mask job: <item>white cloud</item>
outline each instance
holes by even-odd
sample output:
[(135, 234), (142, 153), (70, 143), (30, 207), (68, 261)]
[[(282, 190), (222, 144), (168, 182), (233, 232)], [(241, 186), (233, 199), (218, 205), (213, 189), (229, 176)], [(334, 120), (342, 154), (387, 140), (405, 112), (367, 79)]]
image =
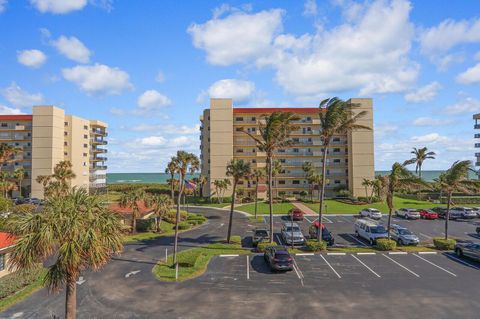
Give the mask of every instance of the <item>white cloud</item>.
[(9, 87), (2, 89), (1, 92), (4, 98), (14, 106), (19, 107), (26, 107), (35, 105), (39, 104), (43, 102), (43, 95), (40, 93), (32, 94), (24, 90), (14, 82), (12, 82)]
[(277, 9), (273, 9), (253, 14), (249, 14), (242, 12), (234, 12), (230, 15), (222, 19), (217, 16), (203, 24), (192, 24), (188, 29), (188, 33), (193, 37), (193, 43), (195, 47), (206, 51), (208, 62), (215, 65), (229, 65), (235, 63), (244, 63), (261, 56), (271, 49), (272, 40), (277, 33), (281, 30), (283, 10)]
[(470, 97), (466, 97), (465, 99), (454, 104), (448, 106), (443, 109), (443, 111), (447, 114), (453, 115), (467, 113), (473, 113), (480, 112), (480, 101), (474, 98)]
[(12, 108), (2, 105), (0, 105), (0, 114), (5, 115), (13, 115), (24, 114), (21, 110), (16, 108)]
[(160, 136), (148, 136), (150, 137), (145, 137), (139, 140), (142, 145), (152, 146), (155, 146), (164, 145), (167, 141), (164, 137)]
[(414, 142), (421, 143), (433, 143), (444, 142), (448, 141), (448, 138), (437, 133), (429, 133), (429, 134), (418, 136), (414, 136), (410, 139)]
[(190, 145), (196, 142), (195, 140), (196, 140), (195, 138), (186, 136), (180, 136), (171, 140), (170, 142), (172, 146), (179, 146)]
[(133, 87), (129, 80), (129, 76), (128, 73), (116, 67), (111, 67), (101, 64), (95, 64), (86, 66), (80, 65), (70, 68), (62, 69), (63, 77), (67, 80), (74, 83), (83, 91), (89, 94), (119, 94), (126, 89), (130, 89)]
[(210, 98), (232, 98), (235, 103), (239, 104), (248, 101), (252, 96), (255, 90), (255, 85), (253, 82), (241, 80), (231, 79), (224, 79), (218, 81), (214, 83), (208, 88), (207, 93)]
[(157, 76), (156, 74), (155, 80), (156, 82), (161, 83), (165, 82), (165, 76), (163, 72), (162, 71), (158, 71)]
[(17, 52), (17, 61), (22, 64), (28, 67), (35, 68), (42, 66), (45, 62), (47, 58), (45, 54), (42, 51), (34, 49), (30, 49), (32, 50), (25, 50)]
[(456, 81), (462, 84), (471, 84), (480, 83), (480, 63), (477, 63), (476, 65), (472, 67), (467, 69), (467, 70), (460, 74), (456, 77)]
[(7, 0), (0, 0), (0, 13), (4, 12), (7, 4)]
[(171, 105), (171, 100), (166, 96), (155, 90), (146, 90), (142, 95), (141, 94), (137, 100), (137, 104), (140, 110), (153, 110), (161, 108), (165, 106)]
[(317, 14), (317, 5), (316, 0), (306, 0), (304, 4), (304, 8), (303, 15), (308, 16), (316, 16)]
[(447, 125), (453, 122), (451, 121), (453, 120), (445, 119), (438, 119), (427, 117), (418, 117), (413, 121), (413, 125), (418, 126), (440, 126)]
[(166, 134), (199, 134), (200, 130), (200, 125), (198, 124), (194, 126), (181, 125), (167, 124), (148, 124), (142, 123), (142, 124), (123, 126), (120, 128), (127, 129), (133, 131), (140, 132), (155, 131), (160, 132)]
[(39, 11), (43, 13), (49, 12), (55, 14), (65, 14), (74, 11), (83, 9), (87, 4), (89, 0), (30, 0), (30, 3)]
[(416, 103), (426, 102), (430, 101), (436, 96), (438, 92), (441, 88), (441, 85), (437, 82), (436, 81), (419, 88), (415, 91), (409, 93), (405, 95), (405, 99), (407, 102)]
[(51, 43), (59, 52), (59, 53), (72, 60), (81, 63), (88, 63), (90, 59), (91, 52), (79, 39), (73, 36), (69, 37), (62, 35), (56, 40), (52, 40)]
[(480, 61), (480, 51), (478, 52), (474, 55), (474, 59), (477, 61)]

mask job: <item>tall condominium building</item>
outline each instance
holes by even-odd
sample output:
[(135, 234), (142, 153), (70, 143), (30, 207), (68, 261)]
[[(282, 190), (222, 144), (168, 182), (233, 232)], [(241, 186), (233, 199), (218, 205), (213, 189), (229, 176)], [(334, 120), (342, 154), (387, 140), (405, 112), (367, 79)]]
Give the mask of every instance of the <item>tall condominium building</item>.
[[(473, 115), (473, 118), (475, 121), (474, 129), (480, 129), (480, 113)], [(476, 159), (475, 164), (476, 167), (480, 166), (480, 152), (476, 152), (475, 155)], [(473, 138), (480, 139), (480, 133), (475, 133)], [(475, 143), (475, 148), (480, 148), (480, 143)]]
[(0, 143), (5, 143), (13, 146), (21, 150), (11, 162), (3, 164), (2, 171), (8, 171), (13, 172), (16, 168), (23, 167), (27, 173), (22, 183), (23, 195), (32, 197), (43, 198), (43, 186), (35, 181), (39, 175), (52, 175), (55, 165), (61, 161), (66, 160), (71, 161), (76, 178), (72, 182), (72, 186), (83, 187), (91, 192), (102, 191), (106, 186), (106, 163), (107, 159), (104, 155), (108, 152), (106, 148), (107, 124), (96, 120), (88, 120), (71, 115), (65, 115), (64, 110), (53, 106), (34, 106), (32, 115), (0, 115)]
[[(232, 99), (210, 99), (210, 109), (205, 109), (201, 118), (201, 173), (209, 179), (203, 190), (203, 196), (210, 196), (214, 194), (215, 190), (212, 182), (226, 178), (226, 165), (232, 159), (241, 159), (250, 163), (252, 168), (266, 168), (266, 154), (258, 149), (253, 139), (242, 131), (260, 136), (259, 128), (265, 117), (275, 111), (294, 112), (300, 119), (294, 123), (300, 128), (291, 134), (292, 145), (277, 150), (274, 155), (274, 160), (279, 161), (281, 165), (281, 172), (273, 179), (275, 193), (289, 196), (302, 193), (310, 188), (301, 166), (306, 162), (311, 162), (319, 174), (321, 172), (323, 157), (321, 141), (319, 135), (320, 125), (319, 108), (241, 108), (233, 107)], [(355, 112), (367, 111), (367, 115), (361, 119), (358, 123), (372, 128), (372, 130), (357, 130), (333, 137), (331, 144), (327, 151), (326, 176), (328, 183), (326, 187), (326, 196), (332, 196), (341, 189), (349, 190), (353, 196), (365, 196), (365, 188), (361, 185), (363, 178), (374, 179), (374, 156), (372, 100), (367, 98), (355, 98), (347, 101), (356, 105)], [(248, 193), (253, 194), (255, 187), (255, 181), (244, 181), (240, 186)], [(258, 196), (266, 197), (265, 185), (259, 185), (259, 189), (264, 192)], [(314, 191), (318, 196), (318, 189)]]

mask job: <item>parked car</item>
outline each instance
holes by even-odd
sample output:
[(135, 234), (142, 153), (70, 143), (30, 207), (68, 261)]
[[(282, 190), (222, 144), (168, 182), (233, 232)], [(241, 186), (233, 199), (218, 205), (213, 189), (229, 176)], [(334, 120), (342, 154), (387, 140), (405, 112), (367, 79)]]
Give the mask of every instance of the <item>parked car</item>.
[(480, 227), (476, 227), (476, 231), (477, 235), (479, 235), (480, 237)]
[(300, 227), (296, 223), (292, 222), (284, 222), (282, 226), (281, 231), (282, 238), (285, 243), (285, 244), (292, 245), (303, 245), (305, 241), (305, 238), (302, 232)]
[(298, 221), (302, 221), (304, 218), (304, 212), (301, 210), (297, 208), (293, 208), (289, 210), (288, 215), (290, 220)]
[(461, 217), (458, 218), (468, 219), (472, 219), (477, 217), (477, 213), (473, 211), (474, 210), (468, 207), (454, 207), (454, 208), (450, 210), (450, 214), (457, 214)]
[(455, 246), (455, 253), (460, 257), (468, 257), (476, 260), (480, 262), (480, 243), (457, 243)]
[(269, 266), (271, 270), (293, 270), (293, 259), (290, 255), (287, 249), (283, 246), (271, 246), (266, 249), (264, 254), (264, 258), (266, 262)]
[[(322, 240), (326, 242), (328, 246), (330, 246), (334, 245), (334, 238), (330, 231), (326, 228), (324, 224), (322, 224)], [(309, 238), (314, 239), (318, 238), (319, 225), (320, 225), (319, 221), (314, 221), (309, 228)]]
[(397, 209), (396, 214), (399, 218), (400, 217), (407, 219), (418, 219), (420, 218), (420, 214), (418, 210), (417, 209), (407, 208), (402, 208), (398, 210)]
[(479, 217), (480, 219), (480, 207), (473, 207), (472, 209), (475, 213), (476, 211), (477, 217)]
[(399, 225), (394, 224), (392, 225), (391, 226), (391, 231), (390, 235), (392, 239), (396, 241), (400, 245), (418, 245), (419, 241), (419, 238), (414, 234), (404, 227)]
[(269, 237), (269, 231), (265, 228), (257, 228), (253, 230), (252, 243), (254, 247), (257, 247), (258, 243), (266, 241), (268, 241)]
[(382, 238), (388, 238), (388, 233), (384, 226), (372, 220), (362, 219), (355, 220), (354, 229), (356, 236), (363, 238), (368, 241), (372, 245), (374, 245), (377, 239)]
[[(446, 214), (447, 212), (447, 208), (445, 207), (436, 207), (432, 208), (432, 210), (438, 213), (439, 218), (445, 219)], [(450, 210), (449, 217), (450, 220), (454, 220), (462, 217), (459, 211), (452, 211), (452, 207)]]
[(366, 208), (360, 211), (360, 217), (367, 217), (378, 220), (381, 219), (382, 215), (382, 213), (378, 210), (374, 208)]
[(421, 220), (422, 219), (426, 219), (433, 220), (440, 218), (439, 217), (438, 213), (430, 209), (424, 209), (419, 211)]

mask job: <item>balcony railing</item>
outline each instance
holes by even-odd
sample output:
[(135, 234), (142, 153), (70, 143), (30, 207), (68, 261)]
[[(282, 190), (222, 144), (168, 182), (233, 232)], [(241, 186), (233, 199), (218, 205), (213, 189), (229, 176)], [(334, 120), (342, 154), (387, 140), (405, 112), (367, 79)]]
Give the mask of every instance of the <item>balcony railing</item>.
[(99, 148), (94, 148), (92, 149), (93, 153), (107, 153), (108, 151), (107, 149)]
[(475, 145), (475, 148), (480, 148), (480, 143), (475, 143), (474, 147)]
[(474, 127), (474, 129), (480, 129), (480, 124), (475, 124)]
[(89, 184), (90, 188), (103, 188), (107, 186), (106, 183), (91, 183)]
[(107, 145), (108, 143), (107, 141), (102, 139), (94, 138), (95, 139), (91, 139), (92, 144), (103, 145)]
[(104, 137), (108, 136), (108, 133), (106, 131), (98, 129), (92, 128), (91, 132), (95, 135), (106, 136)]
[(474, 138), (480, 138), (480, 133), (476, 133), (474, 136)]
[(93, 171), (100, 170), (107, 170), (107, 166), (105, 165), (94, 165), (89, 168)]

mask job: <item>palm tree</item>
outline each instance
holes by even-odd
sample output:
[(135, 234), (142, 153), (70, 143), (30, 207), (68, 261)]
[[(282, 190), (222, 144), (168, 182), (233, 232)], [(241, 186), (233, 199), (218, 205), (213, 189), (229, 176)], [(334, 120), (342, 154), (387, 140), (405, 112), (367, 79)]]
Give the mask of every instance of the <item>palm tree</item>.
[[(371, 130), (370, 127), (358, 124), (357, 121), (364, 117), (368, 113), (365, 111), (355, 112), (356, 105), (348, 103), (336, 97), (324, 100), (319, 104), (320, 111), (319, 115), (320, 119), (320, 131), (319, 135), (322, 143), (323, 158), (322, 165), (322, 179), (319, 208), (319, 222), (322, 223), (323, 211), (323, 206), (326, 181), (326, 166), (328, 149), (334, 135), (343, 134), (349, 131), (362, 129), (367, 130)], [(319, 226), (319, 241), (322, 237), (322, 228)]]
[(43, 283), (52, 291), (59, 291), (64, 285), (66, 289), (65, 318), (72, 319), (76, 318), (76, 282), (83, 271), (90, 269), (97, 270), (107, 263), (113, 254), (118, 254), (122, 249), (122, 226), (117, 216), (108, 210), (106, 206), (98, 196), (89, 196), (86, 190), (75, 188), (62, 197), (52, 197), (47, 201), (41, 214), (29, 212), (14, 215), (8, 221), (9, 230), (19, 238), (10, 255), (11, 268), (27, 271), (48, 260), (55, 263), (49, 267)]
[(265, 125), (261, 120), (259, 126), (260, 137), (247, 131), (242, 131), (251, 137), (255, 142), (258, 149), (266, 154), (268, 189), (269, 205), (270, 225), (270, 242), (273, 243), (273, 202), (272, 183), (273, 179), (272, 175), (273, 171), (273, 160), (274, 152), (276, 149), (288, 146), (293, 143), (290, 139), (291, 132), (296, 130), (299, 127), (291, 123), (299, 119), (295, 114), (288, 112), (273, 112), (272, 114), (264, 116)]
[(448, 239), (448, 222), (450, 213), (451, 199), (454, 192), (470, 193), (474, 193), (480, 191), (480, 181), (476, 180), (470, 180), (468, 177), (468, 173), (471, 168), (471, 162), (467, 160), (463, 161), (458, 161), (454, 162), (450, 168), (445, 172), (441, 174), (437, 180), (440, 190), (447, 194), (447, 212), (445, 216), (445, 239)]
[(131, 232), (132, 234), (136, 232), (136, 220), (138, 217), (140, 210), (140, 206), (139, 208), (140, 203), (145, 202), (147, 198), (145, 192), (143, 188), (139, 188), (122, 194), (119, 200), (120, 207), (132, 209), (132, 227)]
[(254, 169), (252, 176), (255, 181), (255, 214), (254, 212), (255, 219), (257, 218), (258, 194), (258, 188), (260, 180), (263, 180), (265, 177), (265, 170), (263, 169)]
[(165, 168), (165, 173), (170, 174), (170, 178), (168, 181), (171, 191), (171, 198), (173, 202), (174, 200), (174, 195), (175, 195), (174, 191), (176, 183), (175, 174), (177, 170), (176, 162), (175, 161), (175, 157), (172, 157), (170, 162), (167, 165), (166, 170)]
[(160, 195), (153, 196), (148, 198), (146, 202), (148, 207), (153, 207), (153, 210), (156, 216), (157, 216), (156, 221), (156, 231), (158, 234), (161, 230), (161, 223), (163, 218), (168, 211), (169, 211), (173, 201), (172, 200), (169, 196), (164, 194), (160, 194)]
[(3, 164), (9, 163), (13, 161), (14, 161), (14, 156), (22, 151), (20, 150), (22, 149), (17, 148), (5, 143), (1, 143), (0, 146), (0, 171), (1, 171)]
[(368, 193), (368, 188), (373, 186), (373, 182), (365, 178), (363, 178), (361, 185), (365, 187), (365, 192), (366, 196), (365, 197), (368, 201), (370, 204), (370, 199)]
[(63, 196), (68, 193), (71, 186), (71, 180), (75, 178), (76, 176), (72, 168), (73, 167), (70, 161), (61, 161), (55, 165), (54, 170), (52, 175), (41, 175), (37, 176), (36, 181), (44, 186), (44, 197), (47, 198), (58, 196)]
[[(278, 188), (278, 185), (274, 182), (279, 182), (275, 179), (278, 175), (278, 174), (282, 173), (282, 169), (283, 169), (281, 164), (280, 161), (276, 160), (274, 162), (273, 160), (272, 173), (272, 177), (273, 181), (272, 184), (274, 189)], [(278, 191), (274, 196), (274, 198), (278, 196)]]
[(305, 174), (305, 179), (308, 181), (309, 185), (309, 191), (311, 200), (313, 203), (313, 193), (312, 184), (310, 181), (310, 177), (313, 173), (314, 175), (315, 170), (312, 162), (304, 162), (302, 165), (302, 169)]
[(10, 181), (9, 181), (11, 177), (10, 173), (6, 171), (0, 171), (0, 181), (1, 189), (3, 192), (4, 199), (5, 198), (7, 198), (7, 195), (9, 187)]
[(388, 222), (388, 238), (390, 238), (391, 219), (394, 208), (394, 204), (393, 200), (395, 192), (403, 190), (411, 190), (417, 188), (428, 188), (430, 185), (414, 175), (402, 165), (397, 162), (392, 165), (392, 168), (389, 175), (379, 177), (380, 182), (381, 186), (381, 193), (386, 199), (387, 205), (389, 209)]
[(221, 200), (220, 194), (221, 196), (221, 190), (223, 186), (223, 180), (215, 180), (213, 183), (213, 184), (215, 188), (215, 193), (217, 196), (217, 202), (219, 203), (223, 202)]
[(203, 175), (200, 175), (198, 178), (198, 185), (200, 189), (199, 190), (199, 196), (202, 197), (203, 195), (203, 188), (204, 186), (208, 181), (207, 177)]
[(177, 199), (176, 215), (175, 226), (175, 234), (174, 247), (173, 262), (176, 267), (177, 265), (177, 259), (178, 237), (178, 226), (180, 218), (180, 210), (181, 198), (183, 193), (185, 189), (185, 177), (187, 173), (194, 174), (199, 168), (200, 163), (196, 155), (182, 151), (178, 151), (176, 157), (172, 158), (175, 164), (176, 169), (175, 171), (179, 176), (179, 191)]
[(20, 197), (22, 197), (22, 182), (26, 175), (26, 172), (24, 168), (22, 167), (18, 167), (20, 168), (16, 168), (13, 174), (14, 179), (17, 180)]
[(404, 162), (404, 165), (409, 165), (415, 163), (416, 165), (415, 172), (418, 173), (419, 178), (421, 178), (422, 177), (421, 172), (423, 162), (427, 159), (435, 159), (436, 153), (432, 151), (428, 152), (427, 146), (419, 149), (415, 148), (414, 147), (412, 152), (411, 150), (411, 154), (414, 154), (414, 157)]
[(231, 232), (232, 228), (233, 213), (235, 201), (236, 193), (237, 189), (236, 188), (239, 180), (243, 179), (247, 179), (251, 175), (251, 171), (250, 164), (243, 161), (244, 160), (240, 160), (232, 159), (226, 168), (226, 175), (232, 177), (233, 177), (233, 185), (231, 206), (229, 220), (227, 236), (227, 243), (230, 243)]

